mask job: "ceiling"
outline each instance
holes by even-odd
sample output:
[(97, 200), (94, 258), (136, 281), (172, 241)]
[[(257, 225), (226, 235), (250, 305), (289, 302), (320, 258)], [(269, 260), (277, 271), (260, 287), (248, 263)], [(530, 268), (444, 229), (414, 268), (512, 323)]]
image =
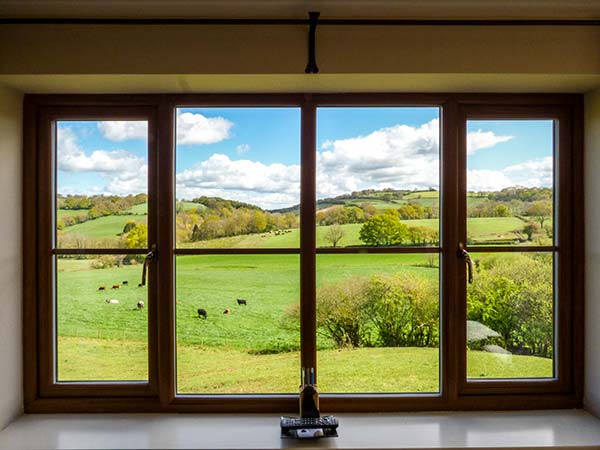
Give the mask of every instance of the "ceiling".
[(221, 18), (232, 18), (299, 19), (306, 18), (308, 10), (321, 11), (321, 18), (368, 18), (491, 19), (600, 19), (600, 0), (0, 0), (0, 18), (109, 18), (138, 19), (160, 18), (164, 19)]

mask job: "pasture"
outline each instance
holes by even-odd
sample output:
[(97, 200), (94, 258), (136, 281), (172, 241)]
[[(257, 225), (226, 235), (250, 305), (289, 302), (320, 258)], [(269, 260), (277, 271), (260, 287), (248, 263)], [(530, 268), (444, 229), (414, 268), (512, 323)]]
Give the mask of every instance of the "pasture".
[[(177, 379), (179, 392), (201, 392), (220, 393), (253, 392), (272, 393), (297, 391), (299, 362), (299, 332), (297, 323), (291, 323), (285, 311), (299, 301), (299, 255), (209, 255), (203, 256), (178, 256), (176, 262), (176, 283)], [(137, 310), (136, 303), (142, 299), (148, 307), (147, 289), (137, 287), (141, 273), (141, 265), (104, 269), (91, 269), (91, 260), (58, 259), (57, 268), (58, 380), (138, 380), (147, 378), (147, 308)], [(435, 392), (438, 388), (438, 350), (434, 348), (366, 348), (338, 350), (320, 335), (319, 342), (319, 385), (322, 392)], [(433, 268), (428, 255), (365, 254), (361, 255), (319, 255), (317, 261), (317, 283), (339, 282), (351, 276), (409, 271), (417, 276), (435, 279), (440, 275), (435, 258)], [(525, 356), (511, 356), (509, 361), (501, 355), (472, 351), (469, 357), (469, 374), (477, 377), (552, 376), (552, 360)], [(209, 313), (206, 319), (198, 317), (197, 310), (200, 306)], [(247, 306), (237, 304), (236, 298), (247, 298)], [(108, 297), (119, 300), (119, 304), (106, 304)], [(223, 314), (224, 309), (231, 309), (231, 314)], [(106, 286), (106, 290), (98, 291), (99, 286)], [(110, 288), (119, 283), (119, 290)]]

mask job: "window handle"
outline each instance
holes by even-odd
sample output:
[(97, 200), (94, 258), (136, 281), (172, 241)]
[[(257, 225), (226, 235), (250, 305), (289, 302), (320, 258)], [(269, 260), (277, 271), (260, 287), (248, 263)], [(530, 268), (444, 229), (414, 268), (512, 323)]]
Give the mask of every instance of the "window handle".
[(149, 251), (144, 259), (144, 260), (142, 272), (142, 277), (141, 281), (140, 286), (145, 286), (146, 282), (147, 267), (151, 261), (155, 259), (157, 255), (156, 244), (152, 244), (150, 252)]
[(468, 281), (469, 285), (473, 283), (473, 263), (471, 258), (469, 254), (465, 248), (464, 247), (462, 243), (459, 244), (459, 248), (458, 253), (460, 258), (461, 256), (462, 258), (467, 265)]

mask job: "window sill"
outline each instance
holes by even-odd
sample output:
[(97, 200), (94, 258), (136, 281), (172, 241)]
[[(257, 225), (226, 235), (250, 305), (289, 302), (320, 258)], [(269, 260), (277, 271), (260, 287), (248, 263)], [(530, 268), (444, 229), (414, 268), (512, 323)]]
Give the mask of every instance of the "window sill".
[(497, 449), (528, 448), (597, 449), (600, 445), (600, 420), (582, 410), (547, 411), (380, 414), (337, 414), (340, 421), (339, 438), (304, 441), (283, 440), (279, 438), (279, 415), (199, 415), (195, 414), (167, 415), (152, 414), (26, 415), (17, 419), (0, 433), (0, 449), (202, 449), (209, 448), (232, 449), (328, 448), (347, 449), (472, 449), (476, 448)]

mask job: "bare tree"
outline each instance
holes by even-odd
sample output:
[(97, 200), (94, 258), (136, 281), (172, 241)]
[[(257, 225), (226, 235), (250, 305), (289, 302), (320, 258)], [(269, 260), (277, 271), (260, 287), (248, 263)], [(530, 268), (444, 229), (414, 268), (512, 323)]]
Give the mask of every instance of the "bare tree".
[(345, 233), (343, 229), (340, 225), (336, 223), (329, 227), (324, 237), (327, 242), (331, 243), (332, 247), (336, 247), (342, 238), (344, 237)]

